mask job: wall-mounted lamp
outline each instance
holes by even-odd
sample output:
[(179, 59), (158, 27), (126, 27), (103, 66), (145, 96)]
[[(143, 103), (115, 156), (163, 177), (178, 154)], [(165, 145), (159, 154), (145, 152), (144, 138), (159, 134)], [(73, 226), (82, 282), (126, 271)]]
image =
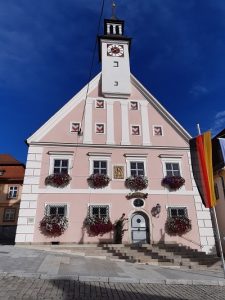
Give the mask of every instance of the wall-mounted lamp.
[(158, 202), (155, 207), (152, 208), (151, 212), (152, 216), (157, 217), (159, 217), (159, 215), (161, 211), (161, 206)]

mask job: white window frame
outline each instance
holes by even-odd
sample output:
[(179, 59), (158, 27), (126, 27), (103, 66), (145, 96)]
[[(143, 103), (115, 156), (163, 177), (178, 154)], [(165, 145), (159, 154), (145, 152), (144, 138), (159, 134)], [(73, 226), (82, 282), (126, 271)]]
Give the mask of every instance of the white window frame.
[(69, 205), (66, 203), (45, 203), (45, 212), (48, 216), (50, 214), (47, 214), (48, 206), (51, 207), (51, 206), (54, 207), (52, 206), (57, 207), (63, 207), (64, 205), (65, 209), (65, 213), (64, 216), (67, 217), (68, 217), (69, 213)]
[[(70, 133), (75, 134), (73, 133), (78, 133), (80, 131), (81, 127), (81, 122), (73, 121), (71, 121), (70, 124)], [(72, 125), (74, 124), (79, 124), (79, 130), (77, 131), (72, 131)]]
[(89, 173), (90, 175), (94, 173), (93, 172), (94, 161), (107, 161), (107, 175), (111, 178), (112, 178), (111, 173), (112, 173), (111, 160), (111, 153), (106, 153), (104, 156), (104, 153), (101, 153), (99, 156), (95, 154), (96, 155), (92, 155), (91, 153), (87, 154), (89, 155)]
[(138, 206), (138, 207), (134, 205), (134, 201), (138, 199), (139, 199), (139, 198), (134, 198), (136, 199), (132, 199), (132, 206), (137, 210), (145, 208), (145, 199), (140, 198), (141, 199), (141, 201), (142, 199), (144, 203), (143, 206)]
[[(129, 110), (132, 111), (139, 111), (140, 109), (140, 103), (136, 100), (130, 100), (129, 105)], [(133, 102), (137, 103), (137, 109), (132, 109), (131, 104)]]
[(182, 162), (181, 158), (167, 157), (163, 158), (161, 158), (162, 165), (163, 169), (163, 176), (165, 177), (167, 176), (166, 167), (166, 163), (178, 163), (179, 165), (180, 172), (180, 176), (184, 176), (182, 174)]
[(188, 210), (186, 206), (178, 206), (174, 205), (172, 206), (166, 206), (168, 216), (171, 217), (172, 217), (171, 213), (171, 209), (178, 209), (176, 210), (180, 209), (184, 209), (185, 211), (185, 216), (188, 217)]
[[(180, 172), (180, 176), (183, 177), (182, 164), (182, 155), (177, 154), (160, 154), (159, 156), (161, 159), (163, 175), (163, 178), (167, 176), (166, 167), (166, 163), (178, 163), (179, 165)], [(180, 189), (175, 192), (184, 191), (185, 189), (185, 185), (183, 185)], [(165, 185), (164, 188), (164, 189), (168, 189)]]
[[(19, 186), (17, 185), (10, 185), (8, 188), (8, 193), (7, 198), (10, 199), (17, 199), (18, 197), (19, 190)], [(13, 194), (15, 190), (16, 187), (16, 196), (14, 197), (15, 196), (10, 196), (10, 191), (11, 187), (13, 190)]]
[(49, 171), (49, 175), (53, 174), (54, 172), (54, 161), (57, 160), (68, 160), (68, 172), (69, 176), (71, 174), (71, 170), (73, 165), (73, 152), (69, 153), (57, 153), (53, 154), (49, 153), (50, 155), (50, 160)]
[[(106, 132), (106, 124), (104, 123), (96, 122), (95, 125), (95, 134), (100, 135), (104, 135)], [(97, 125), (103, 125), (104, 131), (102, 132), (97, 132)]]
[(146, 157), (141, 157), (135, 156), (137, 157), (133, 156), (135, 157), (131, 156), (133, 157), (127, 157), (126, 160), (126, 165), (127, 177), (130, 177), (131, 175), (130, 163), (133, 162), (143, 162), (144, 164), (144, 176), (148, 177), (147, 176), (146, 161)]
[[(101, 109), (99, 110), (104, 109), (105, 109), (106, 104), (105, 106), (105, 100), (101, 99), (95, 99), (95, 108), (97, 109)], [(103, 107), (97, 107), (97, 101), (103, 101)]]
[[(16, 218), (16, 208), (8, 207), (4, 209), (3, 222), (15, 222)], [(9, 216), (13, 215), (14, 217), (13, 219), (9, 218), (10, 219), (6, 218), (6, 216), (8, 214)], [(9, 211), (13, 211), (13, 214), (9, 213), (7, 213), (6, 214), (7, 209)]]
[[(130, 132), (131, 136), (142, 136), (141, 127), (141, 125), (139, 124), (131, 124), (130, 127)], [(139, 134), (136, 135), (137, 134), (133, 135), (135, 134), (132, 134), (132, 129), (134, 126), (137, 127), (139, 127)]]

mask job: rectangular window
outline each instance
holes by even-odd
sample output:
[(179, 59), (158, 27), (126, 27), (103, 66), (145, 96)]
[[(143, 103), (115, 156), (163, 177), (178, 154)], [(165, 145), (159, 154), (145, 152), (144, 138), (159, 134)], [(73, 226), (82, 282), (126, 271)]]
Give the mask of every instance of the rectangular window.
[(113, 67), (119, 67), (119, 62), (117, 61), (112, 62), (114, 63)]
[(90, 206), (89, 207), (89, 213), (91, 217), (103, 218), (108, 217), (109, 217), (109, 206), (107, 205), (92, 205)]
[(73, 122), (72, 124), (71, 122), (71, 127), (70, 131), (73, 132), (79, 132), (80, 130), (80, 123)]
[(144, 172), (144, 162), (130, 162), (130, 170), (131, 176), (139, 176), (139, 175), (143, 176), (145, 175)]
[(47, 205), (46, 208), (46, 214), (49, 216), (53, 216), (57, 215), (62, 216), (66, 216), (67, 214), (67, 205), (56, 205), (58, 204), (54, 205), (50, 204), (52, 205)]
[(54, 162), (54, 169), (53, 173), (56, 174), (68, 174), (69, 162), (69, 160), (65, 159), (55, 159)]
[(220, 199), (219, 198), (219, 193), (218, 186), (215, 182), (214, 187), (216, 200)]
[(3, 220), (7, 222), (8, 221), (15, 221), (16, 211), (16, 209), (14, 208), (6, 208), (4, 211), (4, 218)]
[(136, 126), (132, 126), (132, 132), (131, 130), (132, 135), (140, 135), (140, 126), (138, 125), (134, 125)]
[(166, 169), (166, 175), (169, 176), (180, 176), (180, 170), (179, 163), (171, 163), (167, 162), (169, 163), (165, 163)]
[(96, 108), (102, 108), (103, 110), (104, 106), (104, 100), (101, 100), (97, 99), (95, 103), (96, 104)]
[(105, 174), (106, 176), (107, 172), (107, 161), (93, 161), (93, 173), (96, 174)]
[(162, 136), (163, 134), (162, 126), (154, 126), (153, 129), (153, 135), (156, 136)]
[(168, 209), (168, 213), (169, 217), (177, 217), (177, 216), (181, 217), (183, 216), (188, 217), (187, 210), (187, 208), (185, 207), (169, 207)]
[(9, 199), (16, 198), (17, 198), (18, 194), (18, 186), (10, 186), (8, 192), (8, 197)]
[(133, 110), (138, 110), (138, 102), (134, 101), (131, 101), (130, 104), (130, 109)]
[(96, 131), (94, 131), (98, 134), (104, 134), (105, 131), (104, 124), (96, 124)]

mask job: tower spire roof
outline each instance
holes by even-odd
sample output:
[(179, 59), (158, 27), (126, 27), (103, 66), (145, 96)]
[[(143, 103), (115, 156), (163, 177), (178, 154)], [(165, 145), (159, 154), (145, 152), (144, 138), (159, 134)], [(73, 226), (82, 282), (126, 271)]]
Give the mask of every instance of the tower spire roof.
[(116, 20), (117, 20), (116, 13), (116, 4), (114, 0), (112, 0), (112, 15), (111, 19)]

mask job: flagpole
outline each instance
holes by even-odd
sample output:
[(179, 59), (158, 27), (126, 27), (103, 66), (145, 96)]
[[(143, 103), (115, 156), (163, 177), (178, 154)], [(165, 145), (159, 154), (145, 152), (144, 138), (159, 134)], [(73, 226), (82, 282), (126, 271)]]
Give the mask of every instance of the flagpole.
[[(215, 228), (214, 228), (215, 230), (218, 242), (219, 250), (222, 263), (223, 267), (224, 277), (225, 279), (225, 264), (223, 252), (221, 240), (220, 235), (218, 223), (216, 213), (215, 206), (211, 207), (213, 208), (210, 208), (211, 213), (213, 216), (215, 223)], [(197, 126), (198, 134), (201, 135), (200, 125), (198, 123)]]

